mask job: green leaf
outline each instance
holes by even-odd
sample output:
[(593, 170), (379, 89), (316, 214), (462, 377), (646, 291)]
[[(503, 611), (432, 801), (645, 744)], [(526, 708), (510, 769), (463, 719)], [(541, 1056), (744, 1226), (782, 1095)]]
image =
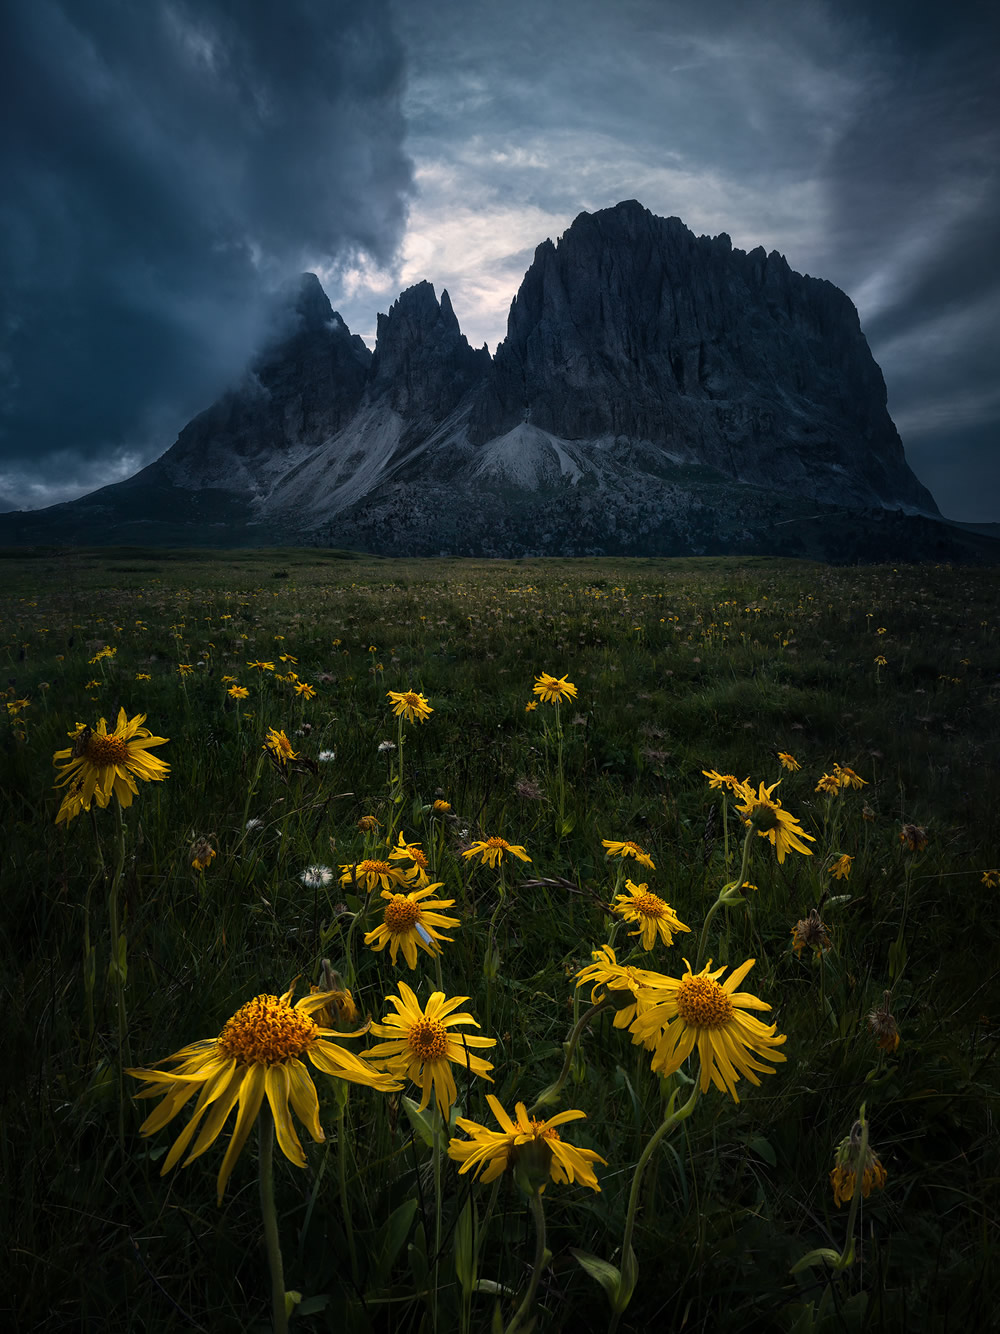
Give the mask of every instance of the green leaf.
[(621, 1285), (615, 1310), (619, 1313), (624, 1312), (630, 1302), (638, 1280), (638, 1264), (632, 1247), (630, 1245), (623, 1255)]
[(775, 1150), (763, 1136), (754, 1136), (748, 1142), (748, 1147), (760, 1158), (772, 1167), (776, 1167), (777, 1161)]
[(464, 1294), (468, 1296), (474, 1290), (477, 1270), (474, 1237), (477, 1222), (471, 1194), (460, 1213), (455, 1227), (454, 1242), (455, 1270)]
[(601, 1285), (607, 1295), (612, 1311), (616, 1311), (621, 1285), (621, 1273), (614, 1265), (592, 1254), (570, 1246), (570, 1252), (585, 1271)]
[(418, 1206), (416, 1199), (406, 1201), (391, 1213), (379, 1233), (374, 1247), (375, 1253), (374, 1267), (379, 1287), (387, 1284), (394, 1264), (409, 1234)]
[(401, 1102), (412, 1129), (419, 1139), (429, 1148), (433, 1146), (434, 1138), (434, 1113), (428, 1108), (421, 1111), (417, 1102), (407, 1096), (403, 1096)]

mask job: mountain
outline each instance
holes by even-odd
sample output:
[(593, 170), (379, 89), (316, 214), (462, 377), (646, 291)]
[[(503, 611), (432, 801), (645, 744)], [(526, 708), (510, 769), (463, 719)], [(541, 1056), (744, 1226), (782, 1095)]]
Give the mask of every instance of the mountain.
[(423, 282), (407, 290), (378, 321), (375, 353), (345, 327), (313, 274), (303, 275), (286, 300), (284, 325), (234, 388), (185, 427), (171, 449), (133, 478), (52, 510), (0, 518), (0, 542), (154, 542), (176, 545), (336, 545), (395, 555), (676, 554), (711, 552), (783, 552), (844, 560), (915, 556), (957, 560), (991, 541), (942, 522), (934, 500), (910, 470), (886, 406), (886, 388), (849, 297), (828, 282), (794, 273), (779, 254), (734, 249), (728, 236), (695, 237), (678, 218), (658, 218), (633, 200), (578, 217), (559, 240), (540, 244), (511, 306), (506, 337), (492, 357), (463, 336), (448, 295)]

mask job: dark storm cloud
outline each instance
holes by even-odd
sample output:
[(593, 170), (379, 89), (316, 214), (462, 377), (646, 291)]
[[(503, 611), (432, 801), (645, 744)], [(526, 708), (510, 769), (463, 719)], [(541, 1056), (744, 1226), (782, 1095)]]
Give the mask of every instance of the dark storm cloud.
[(150, 0), (135, 6), (108, 0), (16, 0), (6, 6), (0, 58), (0, 492), (31, 505), (124, 476), (168, 446), (177, 430), (237, 373), (261, 337), (267, 316), (266, 294), (289, 275), (311, 266), (333, 271), (362, 257), (389, 263), (403, 231), (413, 169), (402, 148), (402, 56), (384, 0), (243, 0)]

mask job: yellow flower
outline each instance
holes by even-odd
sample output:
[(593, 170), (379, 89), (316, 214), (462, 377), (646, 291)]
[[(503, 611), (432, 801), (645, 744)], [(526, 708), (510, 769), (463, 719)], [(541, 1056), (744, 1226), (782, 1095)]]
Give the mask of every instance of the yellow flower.
[(151, 675), (148, 673), (137, 672), (135, 675), (135, 680), (139, 681), (146, 680), (152, 680)]
[(433, 957), (441, 953), (440, 940), (451, 942), (453, 938), (439, 934), (436, 928), (452, 928), (459, 925), (459, 919), (441, 914), (435, 910), (452, 906), (456, 900), (427, 899), (427, 896), (443, 886), (443, 881), (416, 888), (407, 894), (398, 894), (389, 889), (382, 890), (381, 897), (387, 900), (382, 925), (366, 933), (364, 940), (376, 952), (389, 945), (392, 964), (396, 965), (397, 953), (401, 947), (406, 963), (411, 969), (416, 967), (418, 946)]
[(294, 687), (295, 693), (299, 696), (307, 699), (311, 699), (315, 697), (317, 692), (312, 686), (304, 682), (299, 682)]
[(427, 699), (421, 694), (411, 690), (402, 693), (391, 691), (387, 692), (387, 697), (393, 705), (393, 714), (398, 717), (405, 717), (410, 723), (426, 721), (433, 711)]
[(873, 661), (878, 666), (888, 666), (888, 661), (885, 656), (880, 654), (875, 657)]
[(758, 836), (767, 838), (775, 848), (779, 864), (783, 863), (788, 851), (793, 850), (812, 856), (812, 850), (807, 848), (801, 840), (815, 841), (814, 837), (805, 833), (795, 818), (783, 810), (779, 800), (770, 797), (778, 782), (767, 787), (761, 782), (756, 797), (749, 786), (745, 789), (743, 805), (737, 805), (737, 809), (745, 818), (743, 823), (756, 829)]
[(842, 854), (827, 868), (830, 875), (839, 880), (849, 878), (854, 857), (848, 854)]
[(525, 712), (529, 712), (534, 711), (538, 708), (538, 700), (532, 700), (525, 704)]
[(247, 667), (261, 671), (269, 671), (274, 672), (275, 666), (273, 661), (247, 661)]
[(766, 1026), (744, 1010), (771, 1010), (770, 1005), (749, 994), (735, 991), (756, 961), (752, 958), (738, 967), (723, 985), (717, 981), (726, 968), (711, 972), (711, 959), (699, 974), (692, 974), (690, 967), (682, 979), (666, 978), (654, 1003), (632, 1021), (633, 1044), (642, 1044), (653, 1050), (652, 1069), (664, 1077), (675, 1072), (697, 1045), (700, 1061), (700, 1091), (707, 1092), (710, 1083), (740, 1102), (734, 1086), (742, 1075), (755, 1085), (761, 1083), (754, 1072), (775, 1073), (769, 1066), (757, 1062), (756, 1057), (782, 1063), (787, 1057), (772, 1049), (786, 1042), (786, 1035), (777, 1035), (776, 1025)]
[(575, 698), (577, 694), (577, 687), (566, 678), (556, 678), (546, 673), (541, 673), (535, 680), (533, 691), (544, 702), (558, 704), (564, 700), (569, 700)]
[(374, 832), (381, 826), (376, 816), (368, 814), (363, 816), (358, 819), (357, 824), (358, 829), (366, 833)]
[(502, 1131), (493, 1131), (467, 1118), (458, 1118), (455, 1125), (473, 1138), (466, 1140), (451, 1138), (447, 1156), (460, 1164), (459, 1175), (472, 1170), (487, 1185), (506, 1171), (517, 1167), (519, 1161), (528, 1165), (540, 1176), (544, 1174), (559, 1185), (577, 1181), (600, 1192), (592, 1164), (607, 1162), (593, 1150), (579, 1149), (563, 1141), (556, 1127), (586, 1117), (580, 1110), (564, 1110), (544, 1122), (530, 1117), (524, 1104), (518, 1101), (515, 1112), (516, 1121), (511, 1119), (495, 1096), (488, 1094), (487, 1101)]
[(987, 888), (993, 889), (1000, 888), (1000, 870), (991, 869), (983, 872), (981, 878), (981, 883)]
[(592, 981), (591, 1000), (594, 1005), (605, 999), (611, 1000), (616, 1011), (613, 1021), (615, 1027), (621, 1029), (628, 1028), (638, 1013), (642, 1013), (654, 1001), (658, 986), (667, 979), (660, 973), (617, 964), (615, 950), (609, 944), (592, 951), (592, 963), (576, 973), (578, 987)]
[(195, 840), (190, 850), (190, 854), (192, 858), (191, 864), (193, 868), (199, 871), (205, 871), (217, 855), (216, 851), (207, 838), (202, 837)]
[(814, 790), (818, 792), (823, 792), (830, 795), (840, 792), (841, 784), (839, 777), (835, 774), (826, 774), (824, 773), (818, 781)]
[(293, 749), (291, 744), (284, 731), (270, 728), (262, 748), (266, 750), (274, 762), (281, 767), (285, 766), (289, 761), (300, 757)]
[(658, 936), (668, 948), (672, 943), (674, 932), (687, 932), (691, 929), (682, 923), (670, 905), (656, 895), (649, 892), (647, 883), (636, 885), (627, 878), (626, 887), (630, 894), (617, 895), (612, 906), (612, 911), (629, 923), (637, 923), (638, 929), (629, 935), (641, 937), (642, 948), (647, 951), (652, 949)]
[(867, 1199), (873, 1187), (883, 1189), (888, 1176), (877, 1154), (868, 1145), (862, 1159), (863, 1130), (861, 1122), (857, 1121), (852, 1128), (851, 1134), (843, 1139), (837, 1147), (834, 1167), (828, 1176), (834, 1192), (835, 1203), (838, 1207), (851, 1202), (855, 1193), (858, 1170), (862, 1172), (861, 1195)]
[(178, 673), (183, 676), (193, 673), (193, 668), (191, 664), (181, 663), (183, 664), (178, 664), (177, 669)]
[(752, 790), (748, 787), (749, 778), (743, 781), (737, 780), (733, 774), (721, 774), (714, 770), (702, 770), (703, 774), (709, 779), (709, 786), (713, 789), (720, 789), (724, 786), (729, 788), (736, 796), (745, 798), (747, 793)]
[(778, 759), (781, 764), (786, 770), (793, 771), (799, 770), (801, 766), (794, 756), (787, 752), (778, 752)]
[(106, 720), (102, 717), (94, 730), (80, 723), (69, 735), (73, 741), (73, 746), (54, 753), (53, 762), (62, 774), (55, 787), (69, 786), (56, 817), (56, 823), (68, 822), (84, 811), (89, 811), (94, 800), (100, 808), (106, 808), (114, 794), (122, 807), (128, 807), (137, 791), (136, 778), (146, 781), (162, 781), (170, 767), (157, 757), (148, 754), (148, 749), (165, 743), (169, 739), (153, 736), (143, 725), (147, 715), (141, 714), (127, 720), (125, 709), (121, 707), (114, 732), (108, 733)]
[(868, 784), (853, 769), (835, 763), (833, 767), (833, 771), (839, 781), (841, 787), (849, 787), (859, 789)]
[(655, 866), (649, 854), (644, 851), (638, 844), (631, 840), (621, 841), (616, 841), (604, 839), (601, 844), (607, 849), (606, 857), (634, 858), (641, 865), (655, 871)]
[(412, 863), (412, 867), (408, 875), (417, 888), (427, 885), (429, 880), (428, 872), (429, 861), (419, 844), (409, 844), (401, 831), (398, 840), (398, 844), (389, 854), (389, 861), (408, 861)]
[(340, 880), (341, 885), (350, 885), (355, 882), (361, 888), (370, 893), (377, 889), (392, 890), (406, 886), (408, 878), (404, 871), (386, 861), (370, 859), (366, 859), (356, 864), (341, 865), (342, 873)]
[(239, 685), (232, 685), (226, 693), (233, 699), (238, 700), (246, 699), (249, 694), (248, 689)]
[(394, 1006), (396, 1012), (384, 1016), (383, 1022), (372, 1024), (372, 1033), (389, 1040), (365, 1051), (365, 1058), (376, 1062), (393, 1076), (408, 1078), (423, 1089), (420, 1110), (427, 1108), (433, 1089), (438, 1110), (446, 1123), (457, 1093), (451, 1063), (493, 1082), (489, 1073), (493, 1065), (473, 1053), (469, 1048), (489, 1048), (495, 1045), (494, 1039), (471, 1034), (449, 1032), (455, 1026), (461, 1024), (479, 1025), (469, 1013), (454, 1013), (469, 997), (446, 998), (442, 991), (432, 993), (423, 1011), (416, 996), (404, 981), (398, 985), (399, 996), (389, 995), (385, 1002)]
[(175, 1065), (175, 1070), (129, 1069), (126, 1073), (145, 1082), (137, 1098), (164, 1098), (139, 1129), (145, 1137), (165, 1127), (197, 1093), (193, 1116), (167, 1154), (160, 1175), (172, 1169), (191, 1145), (184, 1167), (205, 1152), (217, 1140), (233, 1108), (238, 1104), (236, 1124), (217, 1179), (218, 1203), (266, 1095), (273, 1115), (279, 1147), (292, 1163), (303, 1168), (307, 1161), (291, 1120), (290, 1106), (316, 1142), (323, 1142), (316, 1088), (303, 1056), (325, 1074), (388, 1092), (396, 1091), (401, 1086), (390, 1077), (372, 1070), (354, 1055), (329, 1040), (331, 1030), (320, 1027), (311, 1016), (330, 1002), (330, 991), (307, 996), (292, 1006), (293, 984), (283, 996), (258, 995), (226, 1022), (218, 1038), (195, 1041), (159, 1063)]
[(479, 856), (482, 864), (488, 864), (492, 866), (498, 866), (502, 858), (507, 854), (514, 856), (525, 862), (531, 862), (531, 858), (527, 854), (525, 848), (520, 845), (512, 845), (500, 837), (492, 837), (485, 840), (476, 841), (466, 850), (462, 854), (466, 859)]
[(448, 814), (452, 809), (451, 805), (448, 801), (441, 799), (436, 799), (433, 803), (431, 808), (433, 812), (438, 815)]

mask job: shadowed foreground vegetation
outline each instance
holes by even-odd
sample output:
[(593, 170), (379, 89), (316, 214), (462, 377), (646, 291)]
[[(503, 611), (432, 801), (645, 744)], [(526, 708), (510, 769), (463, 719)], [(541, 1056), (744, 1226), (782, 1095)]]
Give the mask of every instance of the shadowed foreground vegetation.
[[(639, 1277), (619, 1330), (949, 1330), (989, 1328), (1000, 1297), (996, 1131), (1000, 851), (994, 785), (1000, 758), (1000, 570), (910, 566), (844, 569), (772, 560), (384, 561), (316, 551), (191, 553), (137, 549), (2, 555), (0, 634), (6, 704), (0, 760), (4, 822), (0, 940), (5, 1017), (0, 1162), (7, 1269), (2, 1288), (16, 1330), (229, 1331), (269, 1328), (270, 1291), (257, 1192), (258, 1135), (249, 1136), (218, 1206), (215, 1183), (234, 1120), (190, 1167), (159, 1173), (194, 1104), (147, 1138), (138, 1129), (153, 1107), (122, 1068), (147, 1067), (221, 1027), (249, 999), (321, 983), (324, 958), (349, 983), (362, 1017), (381, 1021), (401, 979), (424, 1001), (440, 986), (494, 1038), (492, 1084), (456, 1066), (457, 1114), (496, 1129), (485, 1095), (530, 1106), (561, 1073), (566, 1035), (591, 1002), (575, 976), (612, 938), (619, 962), (681, 979), (721, 888), (737, 879), (746, 828), (728, 789), (712, 790), (703, 770), (767, 785), (814, 842), (778, 862), (770, 840), (750, 832), (749, 888), (710, 919), (705, 950), (715, 968), (757, 961), (740, 987), (769, 1004), (787, 1061), (731, 1097), (712, 1086), (656, 1149), (639, 1189), (633, 1241)], [(417, 1112), (418, 1085), (387, 1094), (313, 1071), (325, 1142), (300, 1131), (307, 1167), (275, 1154), (275, 1191), (287, 1289), (300, 1295), (290, 1326), (308, 1332), (511, 1328), (535, 1261), (535, 1226), (522, 1179), (505, 1171), (495, 1191), (434, 1154), (434, 1116)], [(599, 1190), (551, 1181), (542, 1196), (550, 1255), (533, 1298), (537, 1330), (606, 1330), (613, 1321), (608, 1296), (573, 1253), (589, 1253), (614, 1296), (635, 1166), (676, 1092), (683, 1103), (698, 1075), (698, 1052), (666, 1080), (605, 1010), (586, 1024), (558, 1100), (535, 1114), (587, 1113), (559, 1128), (565, 1143), (597, 1152)], [(116, 801), (59, 825), (53, 754), (120, 709), (145, 718), (171, 771), (120, 812)], [(363, 943), (386, 904), (341, 869), (386, 856), (400, 835), (422, 847), (456, 926), (437, 961), (422, 950), (414, 970)], [(862, 1106), (886, 1180), (854, 1213), (855, 1260), (840, 1271), (850, 1208), (835, 1206), (829, 1172)], [(611, 907), (627, 876), (667, 902), (690, 931), (647, 951)], [(462, 853), (494, 835), (527, 850), (494, 868)], [(419, 692), (434, 710), (423, 723), (396, 720), (386, 692)], [(532, 694), (539, 673), (568, 678), (578, 693), (556, 708)], [(792, 946), (814, 907), (828, 930), (830, 949)], [(886, 999), (901, 1039), (878, 1044), (869, 1017)], [(608, 856), (602, 840), (633, 841), (656, 869)], [(283, 732), (298, 758), (272, 763), (262, 746), (270, 728)], [(816, 790), (839, 764), (865, 784)], [(371, 1033), (342, 1042), (356, 1054), (378, 1043)]]

